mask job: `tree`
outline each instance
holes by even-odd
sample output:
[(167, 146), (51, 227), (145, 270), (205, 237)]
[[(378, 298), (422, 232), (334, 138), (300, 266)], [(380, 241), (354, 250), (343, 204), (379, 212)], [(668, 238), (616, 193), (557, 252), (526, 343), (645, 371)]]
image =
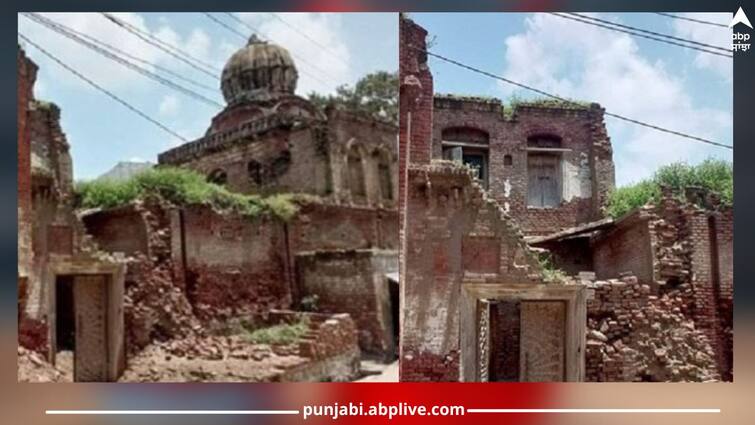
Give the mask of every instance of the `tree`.
[(653, 177), (625, 187), (618, 188), (612, 192), (606, 209), (608, 214), (616, 219), (634, 209), (649, 203), (659, 201), (661, 193), (661, 186), (667, 186), (676, 194), (681, 197), (686, 187), (695, 186), (718, 194), (723, 205), (733, 205), (733, 164), (727, 161), (715, 159), (708, 159), (694, 166), (681, 162), (664, 165), (657, 170)]
[(367, 75), (360, 79), (354, 87), (347, 85), (342, 85), (337, 88), (335, 94), (323, 95), (312, 92), (308, 97), (311, 102), (323, 109), (329, 105), (349, 111), (364, 113), (376, 119), (394, 124), (398, 123), (398, 76), (397, 72), (378, 71)]

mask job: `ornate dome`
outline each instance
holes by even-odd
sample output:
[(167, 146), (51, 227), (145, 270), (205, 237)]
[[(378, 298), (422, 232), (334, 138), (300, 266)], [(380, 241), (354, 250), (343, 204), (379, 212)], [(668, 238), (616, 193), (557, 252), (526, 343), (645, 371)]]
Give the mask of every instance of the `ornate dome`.
[(256, 35), (252, 35), (246, 46), (234, 53), (226, 64), (222, 72), (221, 87), (225, 99), (228, 104), (233, 104), (244, 100), (261, 101), (273, 99), (283, 94), (293, 94), (296, 88), (298, 73), (289, 52), (283, 47), (260, 40)]

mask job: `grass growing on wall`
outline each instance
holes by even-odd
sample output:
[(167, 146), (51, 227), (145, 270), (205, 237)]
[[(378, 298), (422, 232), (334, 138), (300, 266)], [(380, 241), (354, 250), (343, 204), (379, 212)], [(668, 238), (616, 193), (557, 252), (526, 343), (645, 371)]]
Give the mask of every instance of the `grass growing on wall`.
[(295, 343), (305, 335), (309, 328), (309, 323), (306, 318), (292, 324), (282, 324), (256, 330), (252, 332), (245, 337), (246, 340), (254, 344), (285, 345)]
[(78, 206), (84, 208), (111, 208), (126, 205), (140, 198), (156, 196), (176, 205), (200, 204), (209, 205), (219, 210), (236, 212), (245, 216), (254, 217), (264, 214), (270, 214), (287, 221), (299, 211), (295, 201), (304, 196), (291, 194), (279, 194), (266, 197), (234, 193), (221, 186), (207, 182), (204, 176), (194, 171), (171, 167), (162, 167), (145, 171), (126, 181), (100, 180), (78, 183), (76, 189)]
[(733, 166), (731, 162), (714, 159), (708, 159), (697, 165), (691, 165), (681, 162), (670, 164), (659, 168), (652, 178), (644, 180), (632, 185), (618, 188), (611, 193), (606, 211), (609, 216), (617, 218), (643, 205), (656, 202), (660, 199), (661, 191), (661, 186), (669, 186), (675, 194), (683, 196), (684, 187), (695, 186), (719, 194), (723, 205), (729, 206), (733, 205)]

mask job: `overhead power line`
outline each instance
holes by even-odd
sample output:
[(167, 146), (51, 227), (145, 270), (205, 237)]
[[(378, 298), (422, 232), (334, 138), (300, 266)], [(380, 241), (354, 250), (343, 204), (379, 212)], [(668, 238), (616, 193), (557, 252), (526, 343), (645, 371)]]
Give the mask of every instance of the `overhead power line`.
[(60, 25), (53, 21), (33, 13), (24, 13), (24, 16), (45, 27), (59, 34), (64, 36), (81, 45), (90, 49), (111, 60), (137, 72), (165, 86), (173, 89), (202, 102), (222, 109), (223, 105), (205, 96), (174, 82), (123, 58), (73, 33), (67, 31)]
[[(250, 37), (232, 27), (211, 14), (203, 11), (204, 15), (219, 25), (236, 35), (245, 40), (246, 40)], [(229, 12), (224, 13), (247, 28), (264, 41), (268, 41), (273, 39), (257, 29), (249, 25), (241, 19)], [(328, 75), (328, 73), (300, 56), (298, 56), (294, 51), (289, 51), (294, 58), (303, 63), (318, 71), (324, 75)], [(302, 69), (301, 72), (317, 81), (327, 87), (327, 82), (313, 74)], [(335, 84), (337, 84), (337, 82), (330, 80)]]
[(721, 27), (728, 28), (727, 24), (720, 23), (692, 18), (687, 17), (668, 13), (655, 12), (655, 14), (668, 17), (675, 19), (683, 20), (697, 23), (702, 24)]
[[(547, 97), (571, 104), (580, 105), (573, 101), (516, 81), (494, 74), (466, 64), (443, 56), (439, 54), (412, 46), (413, 49), (418, 50), (438, 59), (451, 64), (474, 72), (530, 91)], [(673, 130), (663, 127), (627, 117), (622, 115), (604, 111), (604, 115), (669, 134), (672, 134), (684, 138), (728, 149), (733, 149), (733, 146), (717, 142), (704, 138)]]
[(275, 18), (294, 31), (311, 42), (319, 47), (326, 53), (348, 67), (350, 66), (347, 62), (329, 48), (325, 46), (307, 34), (285, 20), (277, 13), (271, 12), (270, 14)]
[[(147, 66), (152, 67), (176, 78), (203, 89), (217, 93), (217, 87), (210, 86), (196, 80), (187, 77), (177, 72), (129, 53), (112, 45), (102, 41), (94, 37), (52, 20), (37, 13), (31, 13), (31, 15), (35, 15), (44, 20), (64, 29), (106, 49), (137, 62), (141, 63)], [(29, 13), (24, 13), (24, 15), (29, 15)]]
[(619, 27), (648, 34), (682, 42), (696, 45), (729, 53), (731, 52), (731, 48), (713, 45), (700, 42), (670, 35), (642, 29), (610, 21), (577, 13), (565, 13), (565, 14), (578, 17), (589, 20)]
[(588, 19), (588, 18), (581, 15), (573, 16), (552, 12), (552, 15), (586, 24), (608, 29), (614, 31), (628, 34), (653, 40), (677, 46), (695, 50), (724, 57), (733, 58), (733, 54), (727, 54), (722, 52), (680, 43), (666, 39), (644, 34), (640, 32), (627, 30), (611, 25), (602, 24)]
[(212, 77), (217, 78), (220, 71), (213, 66), (193, 57), (188, 53), (172, 45), (149, 33), (145, 32), (134, 26), (108, 13), (100, 13), (108, 20), (136, 36), (145, 42), (161, 50), (197, 70)]
[(156, 120), (121, 98), (85, 76), (45, 49), (31, 40), (23, 34), (19, 32), (18, 34), (21, 39), (38, 50), (43, 54), (82, 80), (138, 115), (152, 123), (171, 135), (185, 142), (190, 141), (173, 130)]

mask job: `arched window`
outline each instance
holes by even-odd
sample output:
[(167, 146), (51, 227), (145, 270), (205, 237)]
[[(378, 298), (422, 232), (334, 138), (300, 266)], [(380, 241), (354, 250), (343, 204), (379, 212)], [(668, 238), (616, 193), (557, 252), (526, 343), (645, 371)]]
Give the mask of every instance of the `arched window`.
[(377, 173), (381, 199), (385, 201), (394, 201), (390, 154), (383, 150), (378, 150), (375, 154), (377, 161)]
[(485, 131), (476, 128), (466, 127), (450, 127), (442, 130), (442, 141), (482, 144), (488, 145), (489, 140), (489, 134)]
[(273, 160), (270, 166), (270, 170), (272, 177), (277, 178), (283, 176), (288, 170), (291, 163), (291, 152), (288, 150), (284, 150)]
[(364, 169), (360, 152), (354, 145), (349, 150), (347, 157), (348, 183), (352, 199), (355, 203), (364, 203), (366, 200), (366, 191), (365, 184)]
[(528, 148), (541, 148), (545, 149), (550, 148), (561, 148), (561, 138), (557, 136), (545, 134), (546, 135), (538, 135), (532, 136), (528, 138), (527, 143)]
[(227, 174), (224, 170), (220, 169), (215, 169), (208, 175), (207, 180), (208, 182), (213, 183), (219, 185), (225, 185), (227, 182)]
[(255, 185), (260, 186), (263, 184), (263, 173), (262, 164), (252, 159), (247, 165), (247, 171), (249, 180)]

